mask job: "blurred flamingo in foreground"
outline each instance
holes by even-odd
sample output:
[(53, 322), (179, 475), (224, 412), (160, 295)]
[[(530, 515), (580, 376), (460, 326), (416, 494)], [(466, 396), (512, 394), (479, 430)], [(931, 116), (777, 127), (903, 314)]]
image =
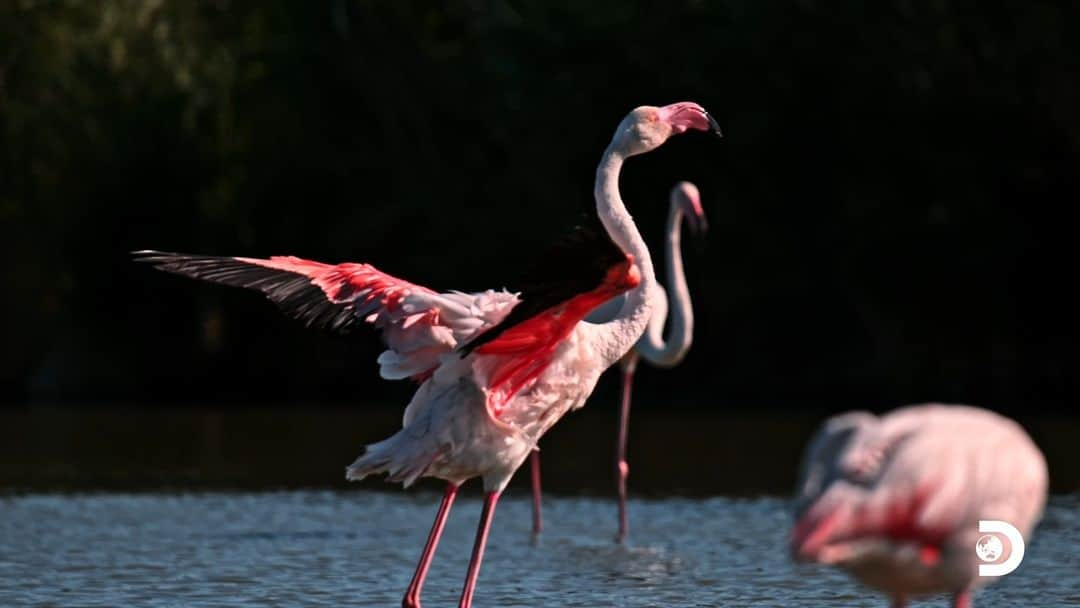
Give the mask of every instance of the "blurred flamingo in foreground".
[(864, 584), (891, 595), (893, 608), (903, 607), (908, 598), (949, 592), (956, 608), (970, 608), (972, 589), (993, 579), (978, 576), (979, 559), (975, 549), (980, 536), (978, 520), (1000, 520), (1011, 524), (1027, 539), (1042, 514), (1047, 495), (1047, 470), (1044, 456), (1018, 424), (992, 412), (974, 407), (931, 404), (901, 408), (881, 417), (860, 411), (829, 418), (807, 447), (795, 499), (796, 523), (790, 540), (794, 559), (842, 567)]
[[(690, 182), (682, 181), (675, 185), (670, 193), (666, 240), (666, 271), (669, 293), (661, 289), (655, 291), (654, 311), (645, 333), (630, 352), (619, 361), (622, 374), (622, 391), (619, 415), (615, 464), (619, 519), (617, 540), (624, 540), (628, 531), (627, 500), (627, 479), (629, 471), (626, 454), (631, 396), (634, 372), (640, 358), (657, 367), (671, 368), (679, 364), (688, 352), (693, 339), (693, 310), (684, 272), (681, 249), (681, 226), (685, 218), (693, 234), (703, 235), (707, 226), (698, 188)], [(533, 497), (533, 533), (542, 531), (540, 458), (539, 451), (534, 451), (530, 460)], [(615, 317), (622, 305), (624, 297), (620, 296), (604, 304), (588, 315), (587, 321), (602, 323)], [(664, 329), (668, 322), (668, 299), (674, 303), (668, 333), (665, 339)]]
[[(402, 602), (405, 607), (419, 607), (421, 590), (458, 487), (469, 478), (482, 477), (486, 496), (459, 606), (470, 607), (495, 506), (503, 489), (546, 431), (567, 412), (583, 405), (603, 371), (627, 353), (646, 328), (658, 288), (649, 252), (619, 195), (618, 178), (624, 159), (657, 148), (671, 136), (690, 129), (718, 131), (715, 121), (696, 103), (676, 103), (666, 107), (639, 106), (620, 123), (598, 167), (595, 188), (597, 215), (607, 233), (580, 231), (552, 255), (518, 295), (504, 291), (438, 293), (382, 273), (367, 264), (324, 264), (287, 256), (267, 259), (195, 256), (147, 251), (137, 255), (164, 270), (223, 284), (258, 289), (286, 311), (310, 323), (344, 331), (366, 322), (382, 330), (388, 349), (377, 359), (384, 379), (412, 378), (421, 384), (405, 411), (402, 430), (384, 441), (369, 445), (347, 470), (347, 478), (355, 481), (380, 472), (407, 486), (420, 477), (436, 477), (449, 482), (413, 578)], [(621, 311), (608, 323), (594, 324), (582, 321), (589, 310), (629, 289)]]

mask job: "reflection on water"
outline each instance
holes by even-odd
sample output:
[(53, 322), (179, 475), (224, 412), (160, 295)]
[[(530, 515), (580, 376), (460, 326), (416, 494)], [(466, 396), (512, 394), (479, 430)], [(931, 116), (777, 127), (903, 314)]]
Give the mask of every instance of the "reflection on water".
[[(401, 407), (358, 406), (349, 408), (243, 408), (230, 410), (110, 408), (32, 408), (0, 411), (0, 488), (55, 490), (209, 488), (250, 489), (315, 487), (347, 489), (343, 468), (355, 459), (363, 444), (387, 437), (400, 427)], [(630, 441), (631, 491), (643, 495), (783, 494), (791, 490), (802, 447), (822, 418), (821, 414), (791, 411), (736, 411), (721, 409), (669, 409), (645, 407), (633, 412)], [(541, 441), (545, 486), (551, 491), (566, 493), (610, 494), (613, 490), (614, 408), (598, 405), (569, 415)], [(1054, 493), (1080, 491), (1080, 419), (1048, 416), (1022, 420), (1047, 456)], [(369, 480), (361, 487), (388, 488), (382, 481)]]
[[(0, 606), (267, 606), (271, 605), (394, 606), (400, 601), (439, 499), (435, 492), (299, 491), (254, 493), (44, 494), (10, 495), (0, 501)], [(632, 542), (626, 547), (612, 543), (616, 514), (609, 499), (557, 497), (547, 500), (547, 531), (538, 543), (529, 542), (529, 502), (523, 492), (513, 493), (499, 504), (476, 600), (477, 606), (884, 606), (886, 601), (859, 588), (836, 571), (791, 565), (784, 550), (789, 518), (782, 499), (675, 498), (631, 501)], [(978, 607), (1073, 606), (1080, 600), (1075, 548), (1080, 545), (1080, 496), (1055, 497), (1020, 569), (976, 596)], [(481, 501), (466, 495), (454, 508), (425, 590), (426, 605), (454, 605), (464, 574)]]

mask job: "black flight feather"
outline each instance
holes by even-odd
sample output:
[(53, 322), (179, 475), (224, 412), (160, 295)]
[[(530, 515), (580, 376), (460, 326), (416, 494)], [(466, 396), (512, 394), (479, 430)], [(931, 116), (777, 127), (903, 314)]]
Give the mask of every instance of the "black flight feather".
[(305, 323), (307, 327), (321, 328), (348, 334), (362, 323), (360, 317), (354, 309), (353, 300), (342, 302), (331, 301), (320, 287), (312, 282), (311, 278), (300, 273), (266, 267), (230, 257), (183, 254), (146, 250), (133, 253), (136, 261), (148, 263), (163, 271), (228, 286), (257, 289), (287, 314)]

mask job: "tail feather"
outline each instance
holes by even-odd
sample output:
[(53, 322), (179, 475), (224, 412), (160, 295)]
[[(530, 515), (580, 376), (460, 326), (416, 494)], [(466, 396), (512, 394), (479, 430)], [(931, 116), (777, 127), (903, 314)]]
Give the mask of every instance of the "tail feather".
[(366, 446), (361, 454), (346, 470), (346, 480), (359, 481), (370, 475), (386, 473), (388, 482), (401, 483), (407, 488), (426, 473), (436, 459), (442, 454), (442, 450), (422, 442), (402, 440), (403, 433), (399, 432), (393, 436), (383, 441)]

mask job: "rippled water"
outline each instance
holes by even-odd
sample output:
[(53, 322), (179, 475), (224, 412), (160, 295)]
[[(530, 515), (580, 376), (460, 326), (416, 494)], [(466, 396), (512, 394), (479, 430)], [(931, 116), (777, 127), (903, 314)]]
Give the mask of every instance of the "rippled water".
[[(430, 492), (392, 493), (355, 491), (167, 494), (35, 494), (0, 497), (0, 606), (397, 606), (410, 577), (439, 498)], [(559, 497), (546, 500), (546, 530), (539, 543), (530, 542), (530, 507), (524, 495), (505, 496), (497, 512), (475, 602), (479, 606), (881, 606), (887, 604), (833, 571), (791, 565), (784, 550), (788, 524), (784, 501), (775, 498), (634, 500), (631, 504), (632, 542), (623, 547), (612, 542), (616, 514), (610, 500)], [(976, 606), (1080, 606), (1080, 496), (1055, 497), (1020, 569), (977, 595)], [(425, 589), (425, 606), (455, 605), (466, 567), (480, 504), (478, 497), (464, 496), (456, 504)], [(943, 599), (922, 605), (946, 605)]]

